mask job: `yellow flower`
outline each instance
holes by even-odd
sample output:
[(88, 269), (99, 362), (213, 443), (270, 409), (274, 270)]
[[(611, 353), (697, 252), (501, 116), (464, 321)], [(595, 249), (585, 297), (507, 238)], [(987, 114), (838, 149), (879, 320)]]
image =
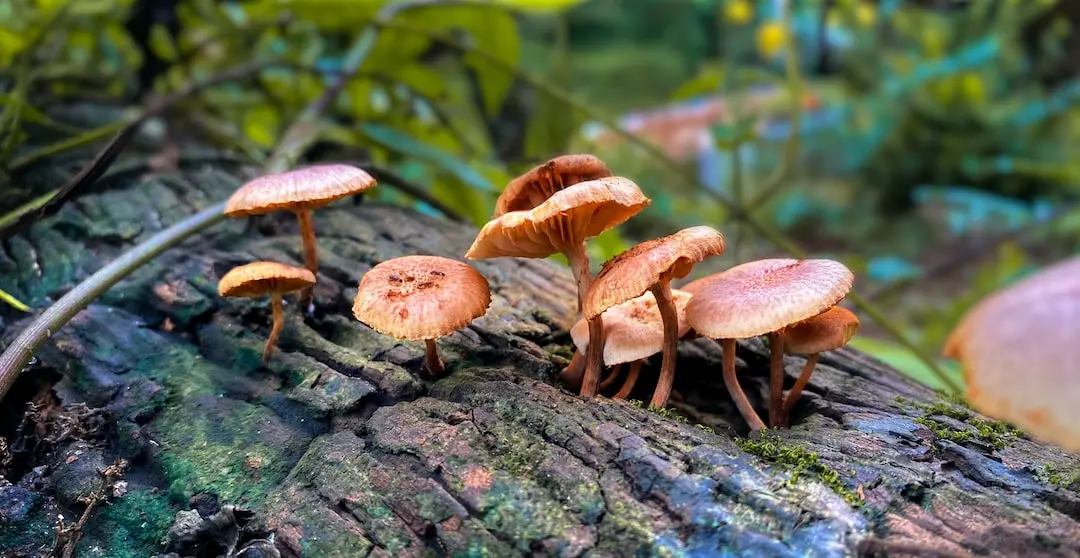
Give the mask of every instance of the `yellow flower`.
[(855, 7), (855, 19), (860, 26), (869, 27), (875, 23), (877, 13), (875, 7), (866, 2), (859, 2)]
[(963, 99), (972, 103), (977, 103), (986, 99), (986, 87), (984, 81), (975, 72), (967, 72), (959, 77), (959, 88)]
[(753, 17), (753, 6), (746, 0), (728, 0), (724, 5), (724, 16), (727, 21), (740, 25), (748, 23)]
[(758, 28), (756, 40), (759, 54), (765, 58), (773, 58), (779, 54), (787, 42), (787, 32), (783, 25), (779, 22), (767, 22)]

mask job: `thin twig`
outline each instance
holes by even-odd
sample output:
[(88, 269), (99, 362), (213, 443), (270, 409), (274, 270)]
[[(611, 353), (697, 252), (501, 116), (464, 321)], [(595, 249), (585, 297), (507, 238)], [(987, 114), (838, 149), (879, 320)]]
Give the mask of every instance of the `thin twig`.
[(463, 223), (468, 222), (467, 218), (451, 207), (442, 202), (433, 196), (422, 187), (411, 182), (390, 169), (365, 163), (364, 167), (377, 181), (387, 183), (406, 194), (431, 206), (452, 221)]

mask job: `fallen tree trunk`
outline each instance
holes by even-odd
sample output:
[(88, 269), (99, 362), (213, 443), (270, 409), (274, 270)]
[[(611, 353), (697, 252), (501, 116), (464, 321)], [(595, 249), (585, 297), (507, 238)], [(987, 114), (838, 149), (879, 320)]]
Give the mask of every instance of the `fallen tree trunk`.
[[(168, 253), (119, 285), (53, 337), (4, 403), (4, 432), (12, 446), (0, 495), (0, 546), (7, 555), (39, 555), (52, 547), (57, 514), (75, 518), (98, 479), (94, 472), (120, 456), (130, 461), (123, 493), (91, 516), (75, 555), (116, 557), (155, 555), (329, 556), (542, 555), (575, 556), (679, 555), (842, 556), (883, 552), (895, 555), (1080, 556), (1078, 458), (1037, 443), (901, 377), (865, 355), (847, 350), (825, 355), (793, 416), (791, 430), (751, 440), (719, 377), (719, 348), (703, 339), (681, 344), (673, 412), (648, 410), (633, 402), (580, 398), (552, 384), (570, 354), (567, 328), (575, 292), (568, 271), (547, 261), (507, 259), (473, 263), (491, 281), (494, 300), (488, 315), (439, 343), (450, 374), (437, 382), (421, 376), (423, 345), (384, 338), (351, 318), (350, 306), (359, 277), (375, 263), (408, 253), (461, 257), (476, 231), (403, 209), (346, 202), (314, 214), (321, 258), (316, 317), (304, 320), (292, 306), (280, 350), (267, 369), (259, 362), (269, 323), (268, 303), (218, 298), (215, 282), (228, 268), (262, 258), (300, 265), (300, 244), (292, 215), (271, 216), (256, 227), (234, 220)], [(0, 287), (41, 306), (141, 238), (230, 193), (240, 181), (227, 173), (203, 169), (167, 176), (149, 176), (74, 200), (23, 235), (5, 240), (0, 258)], [(739, 379), (759, 411), (766, 401), (768, 356), (760, 342), (739, 344)], [(634, 397), (646, 401), (659, 367), (658, 357), (644, 369)], [(786, 382), (793, 383), (803, 360), (791, 357)], [(7, 314), (7, 339), (24, 324)]]

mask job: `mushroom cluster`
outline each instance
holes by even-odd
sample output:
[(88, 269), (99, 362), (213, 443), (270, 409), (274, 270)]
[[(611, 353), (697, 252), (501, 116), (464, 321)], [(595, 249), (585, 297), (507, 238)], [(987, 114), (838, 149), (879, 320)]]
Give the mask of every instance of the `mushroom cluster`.
[[(604, 263), (594, 279), (585, 242), (624, 223), (648, 207), (651, 201), (630, 178), (614, 176), (607, 165), (592, 155), (564, 155), (545, 162), (510, 182), (499, 197), (491, 220), (481, 229), (464, 257), (473, 260), (503, 257), (544, 258), (560, 253), (567, 258), (576, 283), (578, 322), (570, 332), (577, 351), (560, 377), (587, 398), (610, 389), (623, 377), (615, 398), (627, 398), (635, 387), (646, 359), (659, 352), (663, 357), (650, 405), (666, 408), (675, 382), (678, 340), (704, 336), (722, 343), (722, 376), (731, 398), (753, 431), (766, 427), (740, 386), (735, 373), (735, 340), (768, 335), (771, 355), (768, 407), (769, 425), (786, 427), (792, 408), (806, 386), (820, 353), (846, 345), (860, 326), (855, 315), (837, 305), (852, 287), (853, 275), (843, 264), (830, 260), (767, 259), (746, 263), (673, 289), (672, 281), (687, 278), (695, 264), (725, 251), (724, 236), (709, 226), (695, 226), (635, 246)], [(435, 377), (446, 373), (435, 340), (462, 328), (486, 313), (492, 299), (488, 282), (477, 270), (459, 260), (414, 254), (383, 261), (362, 276), (353, 305), (354, 317), (378, 332), (404, 340), (425, 341), (424, 367)], [(267, 362), (283, 327), (283, 294), (301, 291), (301, 308), (309, 312), (319, 265), (311, 212), (338, 199), (363, 192), (377, 183), (366, 171), (345, 165), (321, 165), (257, 178), (241, 187), (227, 203), (226, 213), (234, 218), (288, 209), (297, 215), (301, 232), (305, 269), (273, 262), (258, 262), (233, 269), (221, 279), (221, 296), (271, 297), (274, 323), (262, 357)], [(807, 355), (803, 372), (784, 397), (784, 353)]]
[[(482, 228), (465, 257), (472, 259), (503, 257), (543, 258), (559, 252), (566, 256), (577, 284), (579, 320), (570, 333), (577, 351), (560, 378), (583, 396), (594, 396), (613, 387), (620, 377), (623, 364), (630, 367), (614, 397), (627, 398), (637, 382), (644, 360), (662, 352), (662, 363), (650, 405), (661, 408), (667, 406), (675, 380), (678, 339), (703, 336), (722, 341), (724, 381), (738, 409), (754, 431), (766, 427), (737, 382), (734, 365), (735, 340), (768, 335), (771, 353), (769, 425), (784, 427), (816, 364), (818, 354), (845, 345), (858, 329), (858, 318), (837, 305), (852, 287), (853, 275), (843, 264), (829, 260), (764, 260), (751, 262), (690, 283), (681, 290), (672, 289), (671, 282), (687, 277), (695, 264), (724, 252), (725, 242), (720, 232), (706, 226), (689, 227), (666, 237), (645, 241), (606, 262), (593, 278), (585, 241), (630, 219), (651, 203), (632, 180), (613, 175), (605, 163), (590, 155), (566, 155), (552, 159), (511, 181), (498, 199), (492, 219)], [(784, 398), (784, 352), (807, 355), (804, 371)]]

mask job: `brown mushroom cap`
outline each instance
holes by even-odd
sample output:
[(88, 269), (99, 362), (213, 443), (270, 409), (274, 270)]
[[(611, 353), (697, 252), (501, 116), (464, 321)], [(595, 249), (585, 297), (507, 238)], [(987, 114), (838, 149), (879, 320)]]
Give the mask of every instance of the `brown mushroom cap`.
[(585, 318), (590, 319), (604, 312), (609, 308), (639, 296), (660, 281), (662, 277), (677, 279), (687, 276), (694, 265), (707, 257), (723, 253), (725, 245), (723, 236), (713, 228), (705, 226), (694, 226), (665, 237), (643, 242), (618, 255), (604, 265), (594, 280), (584, 303), (583, 311)]
[(225, 214), (235, 218), (281, 210), (316, 209), (341, 198), (360, 193), (375, 186), (376, 180), (364, 170), (344, 164), (326, 164), (313, 166), (282, 173), (261, 176), (243, 185), (227, 201)]
[[(652, 292), (647, 292), (643, 295), (613, 306), (603, 313), (605, 336), (604, 355), (604, 363), (608, 366), (646, 358), (662, 350), (664, 330), (662, 318)], [(679, 319), (679, 335), (686, 334), (685, 308), (692, 296), (688, 293), (672, 289), (672, 297)], [(583, 354), (587, 349), (589, 338), (587, 321), (583, 319), (575, 324), (570, 333), (576, 348)]]
[(801, 260), (789, 259), (765, 259), (746, 263), (693, 282), (681, 288), (694, 296), (686, 309), (688, 326), (701, 335), (715, 339), (743, 339), (771, 333), (819, 314), (838, 303), (851, 288), (854, 278), (850, 270), (840, 262), (822, 259)]
[(283, 294), (302, 290), (313, 286), (316, 282), (315, 276), (307, 269), (274, 262), (255, 262), (232, 269), (223, 276), (219, 283), (219, 292), (220, 296), (233, 297), (258, 298), (274, 293)]
[(557, 157), (537, 166), (509, 182), (497, 200), (493, 217), (498, 217), (508, 212), (528, 210), (537, 206), (556, 192), (577, 183), (613, 176), (610, 170), (598, 157), (586, 154), (571, 154)]
[(355, 318), (381, 333), (401, 339), (415, 340), (434, 339), (461, 329), (486, 312), (491, 300), (488, 281), (476, 270), (464, 263), (452, 259), (432, 256), (405, 256), (380, 263), (365, 273), (360, 282), (353, 308)]
[(565, 251), (622, 223), (652, 203), (631, 180), (620, 177), (608, 177), (579, 183), (559, 191), (533, 209), (507, 213), (487, 223), (479, 233), (466, 255), (468, 259), (482, 259), (498, 257), (514, 257), (541, 258)]
[(828, 310), (804, 321), (789, 327), (785, 331), (784, 350), (790, 354), (814, 354), (837, 349), (847, 344), (859, 329), (860, 323), (856, 315), (842, 306), (834, 306)]
[(1072, 451), (1080, 451), (1080, 423), (1076, 419), (1076, 405), (1080, 398), (1080, 345), (1076, 336), (1080, 327), (1080, 258), (1073, 258), (1048, 267), (982, 300), (967, 312), (946, 342), (944, 355), (959, 360), (963, 368), (967, 389), (967, 398), (975, 409), (990, 416), (1014, 423), (1036, 437)]

